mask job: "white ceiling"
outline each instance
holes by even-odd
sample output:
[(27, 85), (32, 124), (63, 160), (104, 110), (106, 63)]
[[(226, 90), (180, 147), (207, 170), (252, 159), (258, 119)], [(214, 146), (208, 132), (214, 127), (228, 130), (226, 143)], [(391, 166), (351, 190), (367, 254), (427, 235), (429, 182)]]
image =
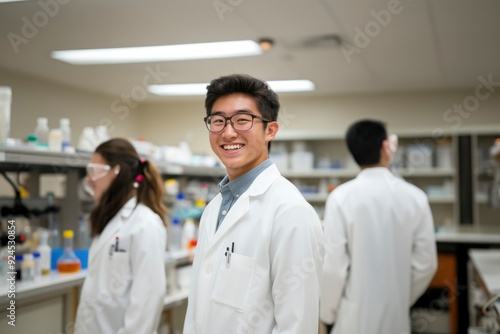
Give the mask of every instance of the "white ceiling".
[[(500, 81), (500, 1), (492, 0), (471, 1), (467, 0), (382, 0), (362, 1), (338, 0), (48, 0), (0, 4), (0, 68), (18, 72), (91, 91), (117, 96), (130, 93), (136, 87), (140, 87), (151, 69), (162, 72), (163, 83), (202, 83), (225, 74), (243, 72), (267, 80), (308, 79), (314, 82), (317, 88), (315, 92), (302, 94), (331, 94), (411, 90), (427, 90), (472, 87), (477, 85), (479, 76), (491, 75)], [(74, 66), (54, 60), (49, 57), (52, 50), (156, 45), (249, 39), (256, 40), (262, 37), (272, 37), (275, 41), (275, 48), (261, 56), (221, 59), (131, 64)], [(343, 48), (359, 47), (349, 58), (334, 42), (307, 43), (332, 34), (338, 34), (345, 43)], [(395, 5), (389, 21), (384, 27), (378, 23), (372, 13), (387, 9)], [(362, 46), (359, 32), (368, 28), (375, 29)], [(146, 101), (172, 101), (171, 97), (160, 97), (149, 94)], [(221, 14), (214, 8), (217, 4), (229, 10)], [(18, 38), (17, 52), (9, 38)], [(30, 24), (36, 27), (36, 31), (28, 29)]]

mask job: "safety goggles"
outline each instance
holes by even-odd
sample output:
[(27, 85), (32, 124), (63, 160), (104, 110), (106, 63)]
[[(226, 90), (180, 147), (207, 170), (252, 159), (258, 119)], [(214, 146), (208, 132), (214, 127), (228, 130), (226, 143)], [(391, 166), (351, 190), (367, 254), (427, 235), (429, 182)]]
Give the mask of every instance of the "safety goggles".
[(394, 153), (397, 151), (398, 145), (398, 136), (395, 134), (390, 134), (388, 138), (389, 146), (392, 153)]
[(92, 163), (88, 163), (86, 167), (86, 171), (89, 178), (93, 181), (95, 181), (103, 177), (108, 174), (112, 167), (106, 164)]

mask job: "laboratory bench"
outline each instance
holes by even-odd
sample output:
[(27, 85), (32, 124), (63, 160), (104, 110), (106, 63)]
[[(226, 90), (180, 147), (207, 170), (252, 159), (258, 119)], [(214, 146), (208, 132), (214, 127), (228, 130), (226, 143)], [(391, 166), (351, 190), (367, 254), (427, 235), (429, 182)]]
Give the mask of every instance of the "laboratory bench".
[[(469, 286), (471, 299), (470, 308), (474, 313), (471, 318), (475, 326), (486, 329), (491, 333), (496, 333), (500, 332), (500, 249), (472, 249), (468, 251), (472, 266), (470, 274), (470, 281)], [(486, 313), (481, 312), (484, 307)]]
[(441, 230), (436, 233), (436, 238), (438, 253), (438, 268), (436, 273), (430, 284), (430, 289), (442, 289), (442, 291), (446, 291), (447, 295), (445, 299), (448, 305), (449, 319), (449, 333), (467, 334), (470, 322), (469, 297), (469, 293), (468, 289), (470, 277), (468, 265), (470, 259), (469, 252), (472, 249), (500, 249), (500, 227), (484, 227), (468, 225), (462, 225), (449, 230)]
[[(9, 286), (6, 278), (0, 282), (0, 333), (8, 333), (12, 331), (12, 327), (8, 323), (9, 307), (11, 300), (15, 300), (15, 322), (16, 331), (20, 333), (72, 333), (71, 329), (75, 319), (81, 287), (88, 271), (83, 268), (80, 272), (71, 274), (61, 274), (54, 270), (47, 276), (38, 277), (32, 281), (15, 281), (15, 299), (9, 293)], [(185, 307), (187, 302), (189, 278), (192, 256), (191, 252), (167, 252), (165, 256), (165, 265), (167, 276), (167, 294), (164, 299), (163, 316), (160, 326), (172, 327), (175, 320), (175, 309)]]

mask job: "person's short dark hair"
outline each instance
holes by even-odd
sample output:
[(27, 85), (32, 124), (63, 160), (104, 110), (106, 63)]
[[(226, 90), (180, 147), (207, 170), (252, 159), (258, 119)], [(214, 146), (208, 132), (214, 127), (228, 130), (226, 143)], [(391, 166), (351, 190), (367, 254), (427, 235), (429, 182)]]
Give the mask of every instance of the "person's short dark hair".
[[(223, 76), (213, 80), (210, 83), (207, 87), (207, 92), (205, 102), (206, 115), (209, 116), (212, 111), (212, 107), (218, 98), (232, 94), (239, 93), (245, 94), (254, 99), (256, 106), (264, 118), (268, 119), (270, 121), (277, 121), (280, 105), (278, 96), (269, 86), (266, 82), (245, 74), (233, 74), (231, 75)], [(268, 142), (268, 148), (270, 151), (271, 142)], [(268, 124), (264, 123), (264, 129)]]
[(212, 110), (213, 105), (218, 98), (236, 93), (242, 93), (248, 95), (254, 99), (257, 107), (261, 113), (263, 117), (271, 121), (277, 121), (278, 114), (280, 106), (279, 99), (277, 95), (269, 86), (266, 82), (245, 74), (231, 74), (233, 75), (223, 76), (211, 81), (207, 88), (207, 93), (205, 102), (206, 114), (208, 117)]
[(387, 139), (387, 133), (385, 128), (385, 124), (379, 121), (371, 120), (361, 120), (351, 125), (348, 129), (346, 135), (346, 142), (350, 152), (359, 166), (365, 166), (377, 164), (379, 163), (381, 158), (380, 153), (383, 141)]

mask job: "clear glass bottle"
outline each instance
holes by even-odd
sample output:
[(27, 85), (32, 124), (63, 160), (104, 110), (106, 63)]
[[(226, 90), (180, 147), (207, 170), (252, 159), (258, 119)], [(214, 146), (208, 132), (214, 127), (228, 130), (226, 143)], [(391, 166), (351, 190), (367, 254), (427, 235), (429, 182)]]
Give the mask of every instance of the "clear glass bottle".
[(63, 274), (68, 273), (75, 273), (80, 271), (81, 265), (81, 261), (76, 255), (73, 249), (73, 240), (74, 234), (72, 230), (63, 230), (64, 246), (64, 250), (62, 254), (57, 261), (58, 272)]

